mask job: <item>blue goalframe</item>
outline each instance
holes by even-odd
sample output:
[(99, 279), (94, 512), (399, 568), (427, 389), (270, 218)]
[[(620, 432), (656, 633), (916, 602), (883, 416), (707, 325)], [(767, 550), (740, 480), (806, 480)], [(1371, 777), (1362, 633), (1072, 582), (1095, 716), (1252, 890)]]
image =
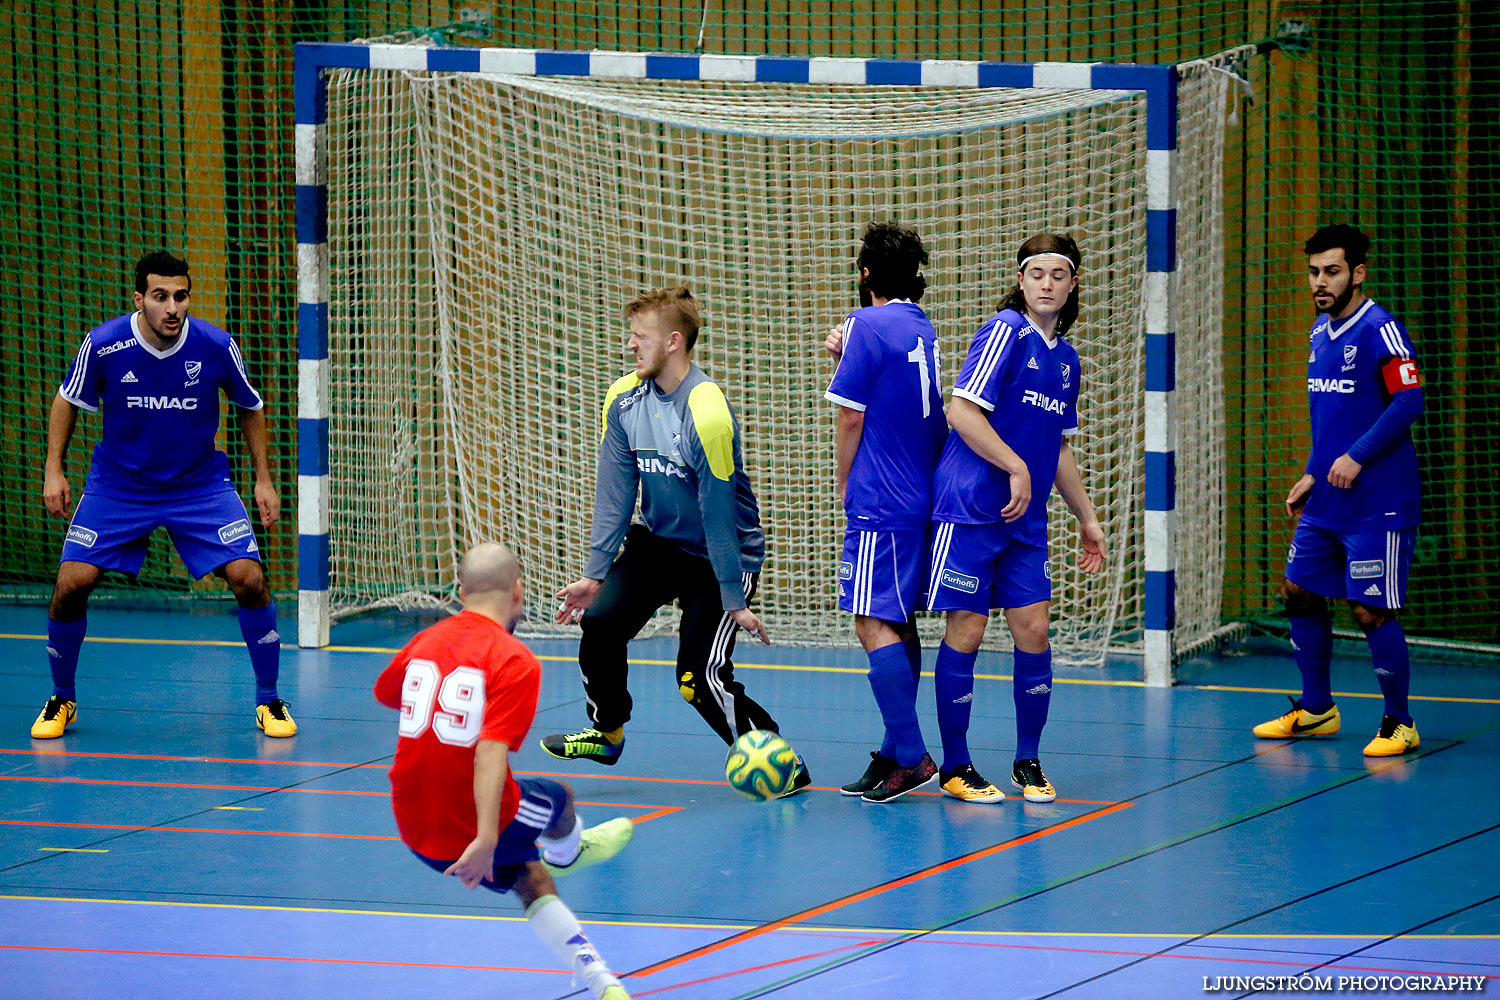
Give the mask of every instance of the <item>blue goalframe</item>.
[(295, 46), (296, 246), (298, 278), (298, 388), (299, 646), (316, 647), (329, 644), (329, 587), (330, 581), (327, 242), (327, 190), (321, 157), (326, 108), (325, 70), (341, 68), (581, 77), (922, 86), (1123, 90), (1144, 93), (1147, 119), (1147, 190), (1145, 310), (1145, 681), (1154, 687), (1172, 684), (1176, 614), (1175, 571), (1176, 431), (1174, 409), (1177, 316), (1170, 282), (1177, 265), (1177, 69), (1171, 65), (819, 58), (424, 47), (384, 44), (299, 43)]

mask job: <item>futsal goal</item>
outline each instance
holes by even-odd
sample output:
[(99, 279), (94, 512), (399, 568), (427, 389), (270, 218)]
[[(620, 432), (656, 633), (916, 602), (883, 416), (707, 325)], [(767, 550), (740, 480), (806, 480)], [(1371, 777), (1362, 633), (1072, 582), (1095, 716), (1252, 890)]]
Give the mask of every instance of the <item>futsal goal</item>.
[(1207, 67), (996, 63), (583, 53), (393, 45), (299, 45), (296, 56), (299, 303), (299, 642), (326, 645), (332, 620), (367, 608), (436, 606), (455, 597), (457, 558), (476, 540), (502, 539), (521, 555), (533, 597), (527, 629), (549, 629), (549, 594), (581, 572), (586, 551), (603, 390), (625, 370), (623, 304), (641, 289), (687, 281), (707, 314), (695, 358), (736, 407), (768, 541), (757, 607), (778, 642), (848, 641), (852, 624), (836, 607), (843, 514), (834, 489), (833, 409), (822, 397), (833, 367), (821, 348), (824, 332), (856, 305), (853, 261), (865, 222), (896, 219), (918, 230), (932, 253), (924, 306), (941, 337), (944, 385), (951, 385), (970, 337), (1012, 285), (1016, 246), (1038, 231), (1068, 232), (1083, 249), (1081, 314), (1070, 335), (1083, 361), (1077, 460), (1109, 540), (1109, 562), (1098, 577), (1077, 572), (1074, 524), (1058, 496), (1050, 499), (1056, 649), (1062, 661), (1097, 662), (1111, 649), (1144, 651), (1151, 683), (1169, 682), (1173, 658), (1218, 629), (1223, 562), (1222, 163), (1226, 76)]

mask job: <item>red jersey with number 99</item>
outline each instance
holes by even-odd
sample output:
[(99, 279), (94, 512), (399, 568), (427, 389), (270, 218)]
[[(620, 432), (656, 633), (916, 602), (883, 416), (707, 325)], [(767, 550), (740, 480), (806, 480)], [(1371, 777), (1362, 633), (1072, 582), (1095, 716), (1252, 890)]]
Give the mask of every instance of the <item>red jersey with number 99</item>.
[[(401, 840), (410, 848), (432, 859), (458, 859), (476, 835), (476, 806), (473, 791), (475, 748), (480, 739), (506, 742), (513, 754), (525, 739), (534, 718), (540, 687), (540, 664), (536, 657), (500, 624), (480, 614), (464, 611), (417, 634), (396, 656), (376, 681), (373, 694), (383, 705), (400, 709), (399, 740), (390, 776), (393, 808)], [(516, 814), (521, 793), (512, 773), (507, 773), (498, 827), (502, 830)]]

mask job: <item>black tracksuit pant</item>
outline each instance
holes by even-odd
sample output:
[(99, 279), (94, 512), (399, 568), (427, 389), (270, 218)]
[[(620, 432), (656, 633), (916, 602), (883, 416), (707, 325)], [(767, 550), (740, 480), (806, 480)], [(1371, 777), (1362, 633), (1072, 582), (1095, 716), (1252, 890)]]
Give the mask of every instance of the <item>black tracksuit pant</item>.
[[(731, 658), (739, 627), (723, 608), (719, 585), (709, 560), (688, 553), (636, 523), (629, 530), (622, 553), (612, 565), (581, 621), (582, 634), (578, 656), (591, 719), (598, 730), (609, 731), (623, 726), (630, 719), (632, 700), (628, 691), (627, 645), (661, 607), (678, 600), (681, 610), (677, 675), (680, 694), (697, 710), (726, 744), (750, 729), (778, 730), (775, 722), (765, 709), (745, 694), (742, 684), (734, 678)], [(754, 593), (759, 574), (745, 573), (743, 579), (747, 604)]]

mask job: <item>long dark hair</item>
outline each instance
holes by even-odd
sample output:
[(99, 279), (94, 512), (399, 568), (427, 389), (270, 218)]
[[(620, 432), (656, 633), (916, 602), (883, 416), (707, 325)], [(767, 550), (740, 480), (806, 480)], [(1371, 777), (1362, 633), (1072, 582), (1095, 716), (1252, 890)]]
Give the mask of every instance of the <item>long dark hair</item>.
[[(1069, 259), (1076, 276), (1081, 263), (1081, 253), (1074, 239), (1060, 234), (1039, 234), (1028, 239), (1021, 245), (1016, 254), (1017, 267), (1019, 272), (1021, 262), (1034, 255), (1048, 253), (1059, 254)], [(1077, 318), (1079, 311), (1079, 287), (1075, 286), (1059, 313), (1057, 331), (1059, 335), (1065, 334)], [(1024, 315), (1026, 306), (1023, 290), (1018, 283), (1000, 304), (1000, 310), (1011, 309)]]

